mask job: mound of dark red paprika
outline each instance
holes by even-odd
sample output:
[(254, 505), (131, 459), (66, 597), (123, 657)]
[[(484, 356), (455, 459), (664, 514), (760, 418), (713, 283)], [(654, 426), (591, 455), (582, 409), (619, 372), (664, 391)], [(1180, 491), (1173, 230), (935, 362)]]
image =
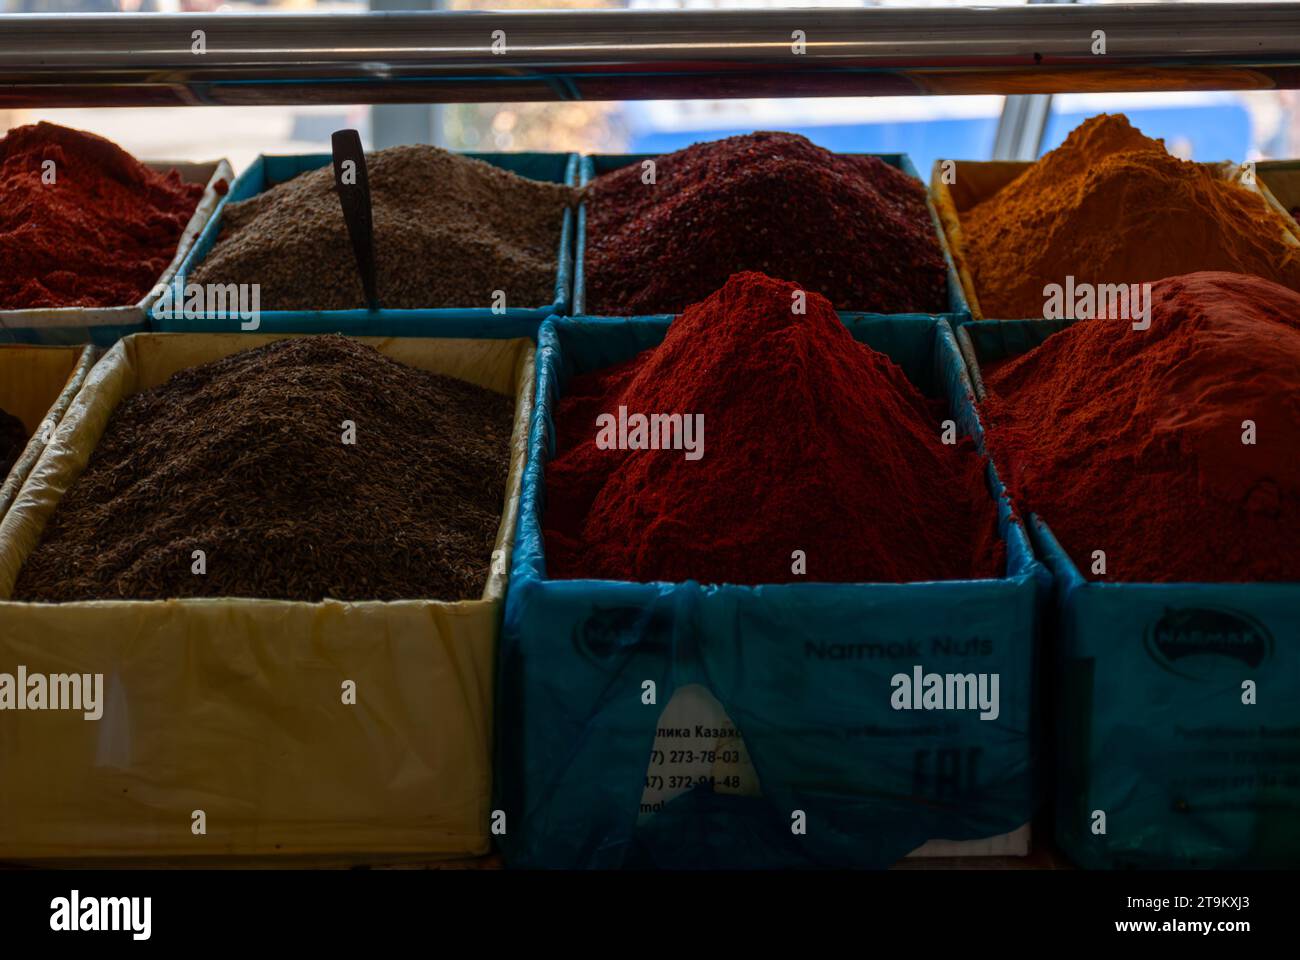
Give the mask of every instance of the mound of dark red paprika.
[[(795, 284), (745, 272), (674, 320), (661, 344), (613, 367), (576, 376), (566, 386), (556, 414), (557, 454), (548, 467), (544, 524), (548, 572), (551, 577), (750, 584), (815, 581), (894, 582), (997, 577), (1003, 568), (1004, 547), (997, 535), (995, 506), (984, 483), (984, 462), (967, 439), (949, 446), (941, 442), (942, 401), (926, 398), (888, 357), (854, 340), (825, 297), (808, 294), (806, 315), (791, 312)], [(600, 449), (596, 424), (602, 413), (617, 417), (622, 406), (627, 413), (703, 415), (703, 456), (690, 461), (680, 449)], [(795, 571), (794, 551), (806, 556), (806, 574)]]
[[(1039, 514), (1084, 575), (1097, 580), (1168, 582), (1300, 581), (1300, 293), (1259, 277), (1221, 272), (1202, 272), (1164, 279), (1152, 285), (1149, 329), (1135, 329), (1130, 319), (1095, 319), (1075, 323), (986, 377), (985, 412), (991, 453), (1021, 512)], [(1096, 552), (1104, 553), (1105, 573), (1097, 565)]]
[(947, 294), (945, 265), (921, 182), (875, 157), (834, 154), (795, 134), (761, 132), (700, 144), (655, 159), (651, 183), (648, 169), (638, 162), (595, 178), (586, 188), (587, 234), (585, 253), (586, 312), (599, 315), (675, 313), (713, 293), (734, 273), (752, 270), (783, 277), (826, 296), (837, 309), (889, 313), (945, 311)]
[(204, 190), (201, 185), (182, 182), (176, 170), (163, 175), (148, 168), (111, 142), (95, 135), (44, 122), (12, 129), (0, 142), (0, 309), (125, 306), (137, 303), (153, 288), (175, 255), (182, 234)]

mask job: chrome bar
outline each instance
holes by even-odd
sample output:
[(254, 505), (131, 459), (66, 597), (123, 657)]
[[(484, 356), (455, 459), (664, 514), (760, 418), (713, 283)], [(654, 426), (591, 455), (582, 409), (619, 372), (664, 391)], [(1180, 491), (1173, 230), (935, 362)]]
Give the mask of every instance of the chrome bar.
[[(897, 9), (602, 11), (482, 13), (0, 15), (0, 108), (42, 106), (345, 103), (1023, 93), (1300, 87), (1300, 3), (1215, 2), (1199, 3)], [(1096, 53), (1098, 30), (1104, 33), (1105, 54)]]

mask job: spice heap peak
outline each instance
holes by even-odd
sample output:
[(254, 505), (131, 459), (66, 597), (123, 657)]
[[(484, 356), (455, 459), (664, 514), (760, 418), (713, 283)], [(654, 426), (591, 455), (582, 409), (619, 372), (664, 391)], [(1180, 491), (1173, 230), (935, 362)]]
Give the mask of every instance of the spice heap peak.
[[(952, 446), (942, 443), (942, 403), (926, 399), (888, 357), (854, 340), (825, 297), (758, 273), (741, 273), (673, 321), (662, 344), (614, 367), (577, 376), (566, 386), (556, 419), (558, 456), (549, 464), (545, 525), (549, 574), (555, 577), (738, 583), (909, 581), (995, 577), (1001, 573), (1003, 547), (997, 535), (995, 506), (984, 484), (983, 461), (966, 439)], [(622, 407), (633, 413), (681, 415), (708, 429), (703, 456), (693, 460), (674, 449), (603, 449), (596, 424)], [(806, 558), (806, 573), (792, 560), (797, 550)]]
[(1104, 552), (1105, 580), (1194, 582), (1300, 580), (1300, 385), (1300, 294), (1253, 276), (1209, 272), (1165, 279), (1153, 285), (1152, 323), (1144, 332), (1117, 318), (1077, 322), (984, 379), (989, 393), (985, 408), (990, 450), (1021, 511), (1040, 514), (1082, 571), (1100, 574), (1094, 551)]
[(283, 339), (178, 372), (161, 385), (127, 396), (116, 408), (85, 469), (66, 492), (18, 577), (14, 599), (45, 602), (190, 597), (250, 597), (314, 602), (320, 600), (477, 599), (484, 588), (505, 495), (514, 407), (512, 399), (473, 384), (404, 365), (355, 340), (333, 335)]
[[(367, 175), (371, 191), (379, 300), (384, 308), (536, 308), (554, 301), (564, 209), (576, 202), (576, 188), (526, 178), (486, 162), (427, 145), (405, 145), (366, 154)], [(262, 310), (321, 310), (360, 309), (366, 303), (330, 165), (303, 173), (252, 198), (226, 206), (217, 243), (192, 274), (195, 283), (259, 285)]]
[(1142, 284), (1181, 274), (1207, 270), (1254, 274), (1300, 291), (1300, 248), (1282, 242), (1288, 227), (1258, 194), (1224, 179), (1215, 169), (1169, 156), (1162, 141), (1145, 137), (1122, 115), (1099, 115), (1084, 121), (1067, 139), (994, 195), (961, 214), (962, 233), (982, 313), (993, 320), (1043, 317), (1050, 285)]
[(153, 288), (177, 253), (179, 241), (204, 191), (201, 185), (182, 182), (176, 170), (165, 174), (153, 171), (108, 140), (89, 133), (44, 122), (11, 129), (0, 142), (0, 309), (127, 306), (137, 303)]
[(921, 182), (876, 157), (834, 154), (793, 133), (761, 132), (700, 144), (654, 159), (652, 177), (644, 164), (633, 164), (599, 176), (586, 189), (588, 220), (585, 272), (589, 313), (620, 315), (674, 313), (710, 295), (734, 273), (751, 270), (789, 278), (823, 294), (839, 309), (894, 313), (938, 313), (947, 309), (946, 267)]

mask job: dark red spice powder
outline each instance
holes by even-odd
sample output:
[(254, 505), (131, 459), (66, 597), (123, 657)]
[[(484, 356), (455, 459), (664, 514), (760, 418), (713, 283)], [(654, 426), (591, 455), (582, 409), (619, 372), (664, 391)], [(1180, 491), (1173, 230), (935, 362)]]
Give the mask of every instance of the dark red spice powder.
[(0, 140), (0, 292), (0, 309), (77, 306), (100, 307), (135, 304), (155, 285), (175, 255), (179, 240), (202, 194), (203, 186), (181, 182), (178, 172), (155, 173), (105, 138), (43, 122), (13, 129)]
[[(1020, 510), (1040, 515), (1085, 576), (1100, 580), (1151, 582), (1300, 581), (1300, 294), (1255, 276), (1203, 271), (1153, 283), (1150, 330), (1133, 330), (1131, 320), (1101, 319), (1078, 322), (986, 377), (984, 412), (992, 455)], [(1094, 550), (1106, 552), (1106, 576), (1092, 576)], [(1255, 424), (1255, 444), (1244, 443), (1247, 419)]]
[(762, 132), (697, 145), (656, 159), (655, 184), (644, 184), (642, 164), (636, 163), (597, 177), (587, 188), (586, 311), (593, 314), (628, 315), (678, 312), (719, 288), (733, 273), (751, 270), (784, 277), (826, 296), (837, 309), (888, 313), (944, 311), (948, 302), (945, 265), (920, 182), (877, 158), (834, 154), (795, 134)]
[[(984, 463), (967, 439), (955, 446), (940, 443), (943, 403), (925, 398), (889, 358), (854, 340), (823, 296), (809, 294), (806, 316), (791, 313), (792, 283), (745, 272), (674, 320), (662, 344), (612, 368), (577, 376), (566, 387), (556, 415), (557, 455), (549, 465), (544, 525), (549, 574), (554, 577), (738, 583), (910, 581), (997, 577), (1003, 568), (1004, 547), (997, 534), (995, 506), (984, 484)], [(704, 455), (689, 462), (681, 450), (600, 450), (595, 443), (597, 416), (617, 413), (620, 405), (631, 412), (704, 415)], [(807, 575), (792, 572), (794, 550), (806, 552)]]

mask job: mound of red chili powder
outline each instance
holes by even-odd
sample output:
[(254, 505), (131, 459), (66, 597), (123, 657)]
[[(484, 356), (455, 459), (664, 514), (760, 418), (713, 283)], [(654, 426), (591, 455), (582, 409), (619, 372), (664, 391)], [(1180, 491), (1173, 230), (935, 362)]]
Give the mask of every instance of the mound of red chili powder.
[(1106, 554), (1106, 581), (1300, 581), (1300, 294), (1259, 277), (1203, 271), (1154, 283), (1150, 330), (1134, 330), (1129, 320), (1098, 319), (1076, 323), (987, 377), (985, 412), (992, 454), (1020, 509), (1041, 516), (1084, 575), (1091, 575), (1094, 550)]
[(878, 158), (834, 154), (795, 134), (762, 132), (699, 144), (655, 159), (654, 183), (646, 183), (640, 162), (597, 177), (587, 188), (587, 238), (584, 270), (588, 313), (615, 315), (675, 313), (708, 296), (736, 272), (753, 270), (787, 278), (824, 295), (839, 309), (888, 313), (944, 311), (947, 303), (946, 268), (921, 183)]
[(135, 304), (155, 285), (175, 255), (180, 238), (203, 192), (203, 186), (183, 182), (174, 170), (165, 175), (150, 170), (114, 144), (95, 135), (43, 122), (13, 129), (0, 142), (0, 309), (77, 306), (100, 307)]
[[(549, 574), (554, 577), (738, 583), (908, 581), (997, 577), (1003, 568), (1003, 546), (997, 535), (995, 507), (984, 486), (983, 463), (968, 440), (957, 446), (941, 444), (942, 403), (925, 398), (889, 358), (854, 340), (824, 297), (809, 293), (806, 316), (790, 311), (795, 284), (745, 272), (674, 320), (662, 344), (612, 368), (577, 376), (567, 385), (556, 416), (557, 455), (550, 465), (544, 523)], [(692, 461), (679, 449), (598, 449), (596, 422), (602, 413), (617, 416), (622, 406), (628, 413), (703, 415), (703, 456)], [(806, 575), (793, 572), (792, 553), (806, 553)]]

